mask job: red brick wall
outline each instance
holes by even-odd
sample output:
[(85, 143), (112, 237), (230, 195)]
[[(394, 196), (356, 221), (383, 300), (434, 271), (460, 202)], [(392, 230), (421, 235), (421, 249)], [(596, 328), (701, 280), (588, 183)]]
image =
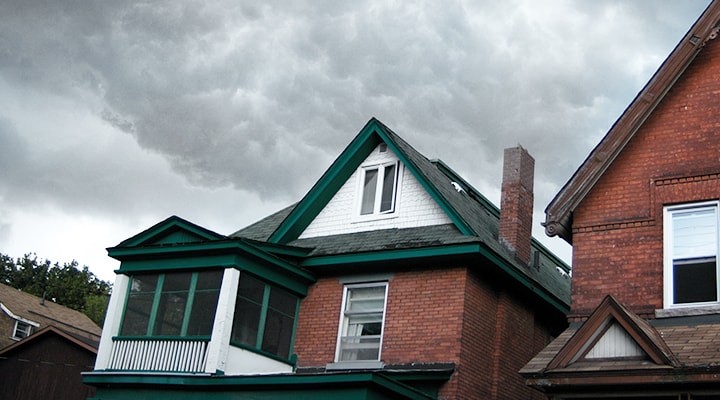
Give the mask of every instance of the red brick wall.
[[(538, 324), (529, 301), (514, 294), (515, 288), (508, 292), (497, 279), (484, 279), (462, 267), (444, 269), (397, 272), (389, 283), (386, 321), (381, 359), (387, 364), (454, 362), (457, 369), (451, 380), (442, 387), (439, 395), (441, 399), (543, 398), (527, 386), (517, 371), (550, 341), (550, 330), (543, 324)], [(300, 367), (323, 367), (334, 360), (343, 286), (337, 277), (320, 278), (301, 305), (295, 349)], [(564, 327), (553, 327), (558, 331)]]
[(662, 245), (663, 205), (720, 198), (720, 186), (717, 175), (720, 171), (720, 66), (720, 40), (711, 40), (693, 63), (575, 211), (573, 223), (573, 268), (572, 313), (581, 319), (597, 306), (605, 295), (611, 294), (637, 312), (651, 316), (654, 309), (662, 307), (663, 298), (662, 277), (663, 272)]

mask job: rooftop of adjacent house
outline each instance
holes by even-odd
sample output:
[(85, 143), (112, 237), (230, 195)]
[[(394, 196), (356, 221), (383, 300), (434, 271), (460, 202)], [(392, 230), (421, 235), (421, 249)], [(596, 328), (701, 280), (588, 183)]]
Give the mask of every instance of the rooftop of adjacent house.
[[(299, 233), (285, 236), (281, 242), (286, 245), (313, 249), (308, 258), (348, 254), (360, 254), (407, 249), (439, 249), (451, 246), (473, 246), (490, 258), (503, 265), (507, 272), (519, 280), (524, 280), (526, 285), (544, 288), (563, 304), (569, 305), (569, 267), (536, 240), (532, 240), (534, 259), (529, 266), (518, 260), (510, 250), (498, 240), (500, 210), (442, 161), (429, 160), (381, 122), (371, 119), (358, 137), (362, 138), (363, 133), (371, 126), (379, 138), (387, 143), (397, 154), (406, 167), (425, 188), (451, 219), (451, 224), (399, 229), (389, 229), (298, 239)], [(316, 216), (319, 209), (311, 215), (297, 215), (309, 212), (308, 199), (314, 200), (331, 197), (318, 195), (318, 191), (329, 190), (326, 184), (339, 169), (338, 165), (352, 147), (352, 143), (302, 200), (230, 235), (262, 241), (278, 242), (278, 231), (291, 231), (290, 225), (306, 223)]]
[(39, 330), (51, 325), (71, 334), (93, 340), (99, 340), (101, 333), (101, 328), (94, 323), (90, 318), (80, 312), (55, 303), (47, 299), (43, 299), (0, 283), (0, 303), (4, 308), (0, 313), (5, 315), (8, 311), (14, 315), (40, 324)]
[[(586, 321), (573, 323), (549, 345), (526, 365), (520, 372), (526, 376), (541, 375), (549, 376), (567, 373), (600, 373), (636, 370), (651, 374), (653, 370), (720, 371), (720, 314), (712, 314), (658, 318), (646, 320), (630, 311), (609, 295)], [(583, 354), (589, 353), (599, 343), (608, 330), (609, 323), (617, 323), (627, 335), (625, 340), (636, 345), (639, 353), (601, 357), (587, 357)], [(613, 348), (622, 353), (627, 346), (622, 347), (617, 339)]]

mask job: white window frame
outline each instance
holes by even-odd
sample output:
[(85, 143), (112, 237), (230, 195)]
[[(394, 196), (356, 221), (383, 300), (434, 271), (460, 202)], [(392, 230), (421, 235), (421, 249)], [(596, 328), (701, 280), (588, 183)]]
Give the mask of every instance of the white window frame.
[[(343, 365), (364, 364), (378, 362), (382, 359), (382, 350), (384, 335), (386, 313), (387, 309), (388, 293), (389, 286), (387, 281), (379, 282), (352, 284), (345, 285), (343, 295), (336, 346), (335, 362)], [(378, 355), (376, 359), (345, 360), (341, 360), (343, 349), (342, 343), (347, 334), (349, 318), (352, 314), (346, 310), (350, 291), (357, 289), (370, 288), (383, 287), (385, 292), (382, 310), (381, 329), (378, 347)], [(379, 310), (373, 310), (373, 312), (379, 312)]]
[[(394, 217), (397, 207), (401, 185), (402, 170), (402, 163), (398, 160), (394, 160), (385, 162), (360, 166), (358, 184), (358, 199), (356, 205), (356, 215), (361, 219), (374, 219), (386, 217)], [(372, 212), (362, 214), (363, 201), (365, 194), (365, 182), (367, 171), (377, 170), (377, 177), (373, 207)], [(385, 169), (395, 165), (394, 184), (390, 208), (381, 212), (382, 196), (384, 181), (384, 173)]]
[[(12, 339), (17, 340), (21, 340), (31, 335), (32, 331), (33, 325), (24, 321), (19, 320), (15, 320), (13, 331)], [(26, 329), (20, 329), (22, 324)], [(19, 331), (22, 333), (18, 336)]]
[[(718, 232), (720, 232), (720, 201), (709, 201), (705, 202), (691, 203), (668, 206), (664, 206), (663, 232), (664, 238), (663, 248), (664, 248), (663, 260), (664, 292), (664, 306), (666, 309), (671, 308), (681, 308), (709, 306), (720, 304), (720, 249), (718, 249), (720, 242)], [(714, 210), (715, 214), (715, 253), (716, 301), (709, 301), (686, 303), (675, 303), (674, 294), (674, 255), (673, 249), (674, 243), (673, 232), (674, 228), (673, 223), (673, 215), (681, 212), (694, 211), (700, 211), (703, 210)]]

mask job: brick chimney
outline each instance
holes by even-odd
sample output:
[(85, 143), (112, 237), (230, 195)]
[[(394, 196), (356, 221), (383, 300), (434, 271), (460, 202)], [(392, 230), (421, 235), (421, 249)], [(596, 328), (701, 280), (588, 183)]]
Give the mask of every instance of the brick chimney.
[(515, 254), (518, 259), (529, 265), (531, 258), (532, 221), (534, 200), (533, 188), (534, 184), (534, 158), (519, 144), (516, 148), (508, 148), (504, 150), (503, 177), (501, 191), (501, 205), (499, 227), (499, 241)]

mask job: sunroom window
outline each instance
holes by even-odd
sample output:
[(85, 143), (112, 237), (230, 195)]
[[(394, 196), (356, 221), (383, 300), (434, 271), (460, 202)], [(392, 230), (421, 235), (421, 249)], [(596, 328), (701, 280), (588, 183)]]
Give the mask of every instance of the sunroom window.
[(694, 204), (666, 207), (664, 223), (665, 235), (665, 255), (664, 259), (665, 285), (665, 300), (666, 306), (682, 306), (704, 304), (717, 304), (720, 299), (718, 288), (718, 201)]
[(235, 309), (235, 313), (231, 338), (231, 343), (274, 355), (288, 360), (291, 354), (295, 327), (295, 322), (299, 301), (298, 297), (280, 288), (264, 282), (244, 272), (240, 277)]
[(213, 324), (223, 274), (221, 270), (195, 272), (179, 272), (155, 274), (143, 274), (133, 276), (131, 282), (120, 332), (121, 336), (211, 336)]
[(351, 285), (346, 285), (337, 354), (337, 362), (352, 361), (376, 361), (380, 359), (380, 352), (382, 339), (387, 287), (387, 282), (378, 283)]
[(398, 178), (399, 162), (394, 162), (362, 168), (362, 194), (360, 208), (360, 215), (385, 214), (395, 212), (395, 202), (397, 195), (397, 184)]

